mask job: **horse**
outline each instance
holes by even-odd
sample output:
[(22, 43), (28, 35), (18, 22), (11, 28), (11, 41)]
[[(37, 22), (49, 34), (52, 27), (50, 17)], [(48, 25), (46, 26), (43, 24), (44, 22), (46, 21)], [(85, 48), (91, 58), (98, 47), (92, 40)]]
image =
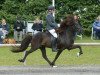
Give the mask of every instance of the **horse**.
[(42, 53), (42, 57), (47, 61), (50, 66), (54, 67), (55, 65), (56, 60), (57, 60), (60, 55), (65, 49), (70, 50), (74, 49), (79, 48), (79, 57), (82, 53), (83, 55), (83, 53), (82, 49), (80, 45), (74, 45), (74, 41), (76, 29), (78, 28), (76, 24), (75, 25), (75, 21), (73, 15), (69, 15), (64, 19), (66, 20), (64, 20), (60, 23), (60, 27), (56, 29), (56, 31), (58, 35), (57, 41), (57, 45), (58, 51), (53, 61), (51, 62), (48, 58), (46, 54), (46, 47), (51, 48), (52, 48), (52, 44), (51, 46), (53, 36), (47, 31), (45, 32), (40, 32), (33, 36), (31, 35), (27, 35), (22, 41), (20, 46), (18, 47), (11, 48), (13, 49), (11, 51), (15, 53), (17, 53), (25, 51), (31, 42), (31, 49), (28, 51), (26, 51), (24, 56), (23, 59), (19, 59), (18, 61), (20, 62), (24, 62), (25, 61), (27, 56), (31, 53), (37, 50), (38, 49), (40, 49)]

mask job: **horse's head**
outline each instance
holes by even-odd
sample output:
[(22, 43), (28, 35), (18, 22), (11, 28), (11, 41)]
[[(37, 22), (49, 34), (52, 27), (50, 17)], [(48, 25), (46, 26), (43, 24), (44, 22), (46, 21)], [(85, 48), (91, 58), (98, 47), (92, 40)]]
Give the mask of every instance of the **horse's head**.
[(67, 17), (61, 22), (60, 27), (63, 28), (67, 28), (69, 26), (74, 26), (75, 24), (74, 16), (72, 15), (67, 15), (69, 16), (65, 16)]
[(67, 30), (68, 33), (69, 31), (73, 34), (75, 35), (77, 31), (78, 33), (80, 29), (81, 30), (82, 29), (80, 25), (79, 27), (79, 24), (77, 24), (74, 18), (74, 15), (69, 15), (61, 22), (60, 27), (59, 27), (57, 32), (59, 33), (63, 32)]
[(81, 23), (76, 22), (74, 18), (74, 15), (68, 15), (65, 19), (65, 20), (61, 22), (60, 28), (64, 30), (65, 29), (69, 28), (73, 30), (75, 32), (80, 32), (78, 31), (82, 30), (82, 28), (80, 24)]
[(74, 16), (72, 15), (68, 15), (65, 20), (65, 26), (74, 26), (75, 24)]

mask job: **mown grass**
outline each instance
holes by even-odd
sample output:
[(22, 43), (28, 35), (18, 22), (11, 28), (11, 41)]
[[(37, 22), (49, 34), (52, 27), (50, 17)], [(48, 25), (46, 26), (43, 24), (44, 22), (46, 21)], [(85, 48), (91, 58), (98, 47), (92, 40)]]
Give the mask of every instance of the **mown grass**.
[(82, 41), (78, 36), (75, 41), (75, 42), (84, 43), (89, 42), (87, 43), (92, 43), (90, 42), (94, 43), (98, 42), (99, 44), (100, 40), (91, 40), (91, 37), (89, 37), (83, 36)]
[[(83, 46), (85, 47), (82, 47), (84, 54), (79, 57), (76, 56), (76, 53), (79, 52), (78, 49), (75, 49), (71, 51), (66, 50), (64, 51), (63, 52), (60, 56), (56, 62), (56, 64), (61, 65), (100, 65), (100, 47), (92, 46), (94, 47)], [(24, 64), (17, 61), (17, 60), (23, 57), (23, 53), (20, 53), (16, 54), (18, 53), (13, 53), (9, 51), (9, 48), (5, 47), (7, 48), (0, 48), (0, 65), (22, 65)], [(34, 52), (27, 57), (27, 62), (26, 60), (27, 65), (48, 65), (48, 64), (42, 57), (40, 50), (36, 50), (38, 51)], [(52, 61), (53, 60), (56, 53), (52, 53), (51, 49), (47, 49), (47, 54), (48, 58)]]
[[(83, 52), (84, 54), (79, 57), (76, 56), (76, 53), (79, 52), (79, 49), (75, 49), (70, 51), (67, 50), (63, 51), (63, 52), (60, 56), (56, 62), (57, 65), (100, 65), (100, 46), (82, 46)], [(13, 53), (11, 52), (9, 47), (1, 47), (0, 50), (0, 66), (3, 65), (1, 66), (11, 65), (9, 66), (14, 65), (23, 65), (23, 63), (18, 62), (18, 59), (22, 58), (24, 54), (22, 53)], [(41, 52), (42, 51), (38, 50), (34, 52), (27, 57), (26, 64), (29, 65), (48, 65), (48, 64), (42, 57)], [(53, 53), (51, 49), (47, 48), (47, 55), (51, 62), (53, 60), (56, 54), (57, 53)], [(88, 38), (86, 38), (82, 40), (79, 39), (74, 42), (94, 42), (94, 41), (93, 41)], [(100, 42), (99, 40), (95, 40), (96, 43), (97, 42), (99, 41)]]

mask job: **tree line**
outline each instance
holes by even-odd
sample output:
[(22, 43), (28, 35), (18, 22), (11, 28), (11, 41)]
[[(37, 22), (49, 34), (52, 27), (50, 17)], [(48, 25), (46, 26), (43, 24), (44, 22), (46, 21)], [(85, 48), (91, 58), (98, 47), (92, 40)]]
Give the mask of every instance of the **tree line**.
[[(10, 32), (13, 32), (13, 24), (16, 18), (16, 16), (21, 16), (22, 19), (27, 21), (31, 20), (32, 22), (38, 15), (44, 22), (44, 27), (45, 25), (45, 18), (47, 11), (47, 7), (52, 4), (52, 0), (0, 0), (0, 20), (3, 17), (5, 17), (7, 21), (10, 25)], [(55, 6), (56, 10), (55, 19), (59, 24), (61, 18), (67, 17), (66, 16), (67, 14), (71, 14), (73, 13), (79, 15), (81, 23), (82, 23), (83, 29), (83, 34), (89, 36), (90, 36), (92, 24), (97, 16), (100, 15), (100, 0), (86, 0), (88, 1), (84, 0), (55, 0)]]

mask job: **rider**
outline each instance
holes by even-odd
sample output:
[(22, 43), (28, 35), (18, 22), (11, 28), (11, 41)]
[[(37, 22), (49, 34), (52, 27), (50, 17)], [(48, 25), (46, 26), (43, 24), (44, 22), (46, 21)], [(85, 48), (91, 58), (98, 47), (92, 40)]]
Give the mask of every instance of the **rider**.
[(57, 27), (58, 29), (57, 22), (56, 24), (55, 20), (53, 16), (54, 11), (55, 13), (55, 7), (53, 6), (48, 6), (48, 13), (46, 17), (46, 25), (47, 23), (46, 29), (53, 35), (54, 39), (52, 41), (52, 48), (53, 52), (57, 52), (57, 34), (55, 30)]

